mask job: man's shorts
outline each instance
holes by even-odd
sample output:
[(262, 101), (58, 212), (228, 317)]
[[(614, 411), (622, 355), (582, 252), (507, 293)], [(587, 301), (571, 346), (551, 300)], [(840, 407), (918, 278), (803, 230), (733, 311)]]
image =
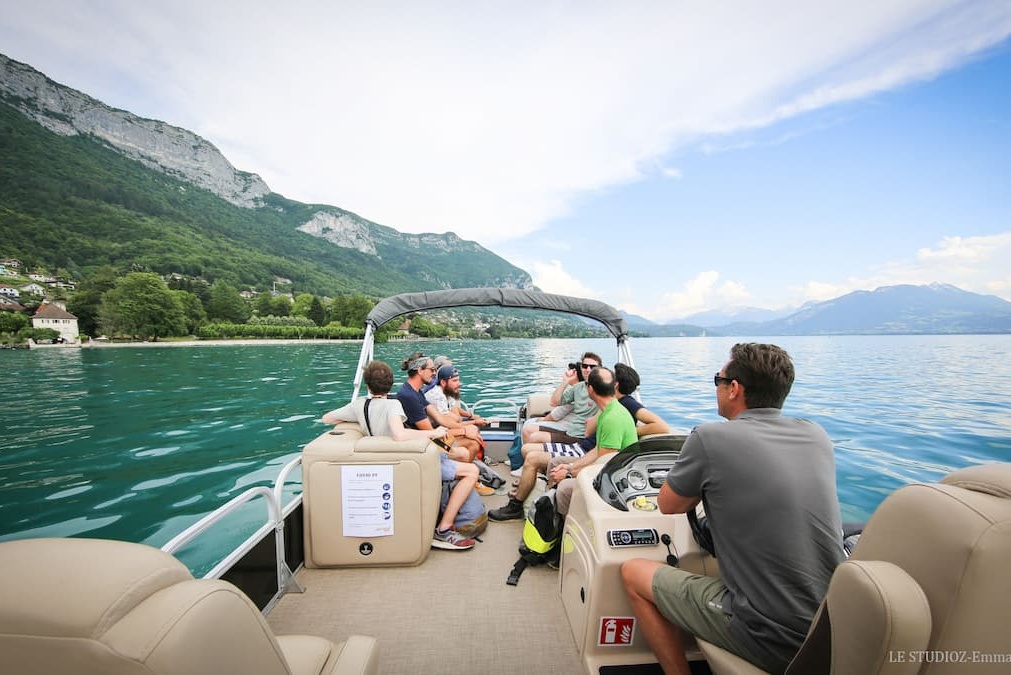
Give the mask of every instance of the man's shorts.
[(561, 429), (548, 425), (552, 423), (547, 423), (539, 425), (539, 431), (549, 433), (552, 444), (576, 444), (583, 440), (582, 438), (569, 435), (565, 429)]
[(551, 458), (567, 458), (571, 461), (583, 456), (585, 453), (579, 444), (557, 443), (543, 443), (543, 450), (548, 453)]
[[(654, 601), (661, 614), (668, 620), (690, 633), (706, 641), (731, 652), (752, 663), (761, 662), (738, 642), (729, 629), (732, 616), (729, 605), (730, 599), (726, 594), (727, 588), (720, 578), (697, 575), (669, 566), (662, 566), (653, 574), (652, 587)], [(729, 606), (723, 607), (725, 601)]]
[(449, 458), (446, 453), (440, 452), (441, 477), (442, 481), (452, 481), (456, 476), (457, 466), (457, 462)]

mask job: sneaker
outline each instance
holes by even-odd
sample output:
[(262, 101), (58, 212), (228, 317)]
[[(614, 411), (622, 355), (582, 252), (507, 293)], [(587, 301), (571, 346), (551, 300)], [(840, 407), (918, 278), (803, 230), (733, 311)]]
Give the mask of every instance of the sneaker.
[(493, 520), (498, 521), (504, 521), (508, 520), (521, 519), (525, 517), (523, 505), (522, 501), (511, 497), (508, 503), (501, 508), (492, 510), (488, 512), (488, 517)]
[(473, 548), (476, 544), (475, 540), (464, 537), (453, 529), (441, 531), (436, 528), (431, 546), (435, 548), (449, 550), (465, 550)]
[(522, 465), (521, 467), (511, 470), (510, 475), (516, 477), (517, 477), (521, 476), (522, 472)]
[(495, 489), (489, 486), (483, 484), (479, 482), (476, 485), (474, 489), (481, 496), (487, 496), (495, 494)]

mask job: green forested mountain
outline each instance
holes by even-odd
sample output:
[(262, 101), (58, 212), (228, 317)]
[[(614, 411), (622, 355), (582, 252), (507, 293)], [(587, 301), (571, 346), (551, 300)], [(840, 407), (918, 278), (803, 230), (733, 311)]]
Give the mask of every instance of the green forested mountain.
[[(18, 258), (29, 269), (40, 265), (52, 270), (64, 268), (80, 278), (107, 264), (119, 270), (142, 269), (225, 281), (235, 286), (268, 289), (276, 278), (289, 279), (296, 290), (322, 295), (356, 291), (372, 296), (449, 287), (488, 286), (530, 286), (529, 275), (486, 249), (450, 234), (410, 235), (371, 222), (334, 206), (302, 204), (267, 191), (250, 206), (237, 205), (186, 179), (124, 155), (122, 148), (92, 132), (56, 133), (28, 115), (43, 104), (0, 85), (0, 257)], [(51, 82), (25, 65), (6, 60), (54, 90), (68, 91), (110, 115), (130, 116)], [(352, 228), (357, 241), (349, 243), (332, 236), (326, 222)], [(44, 113), (68, 127), (74, 120), (52, 108)], [(324, 226), (309, 234), (305, 225), (323, 220)], [(8, 69), (1, 74), (11, 78), (25, 76), (20, 72)], [(156, 136), (161, 123), (150, 121)]]

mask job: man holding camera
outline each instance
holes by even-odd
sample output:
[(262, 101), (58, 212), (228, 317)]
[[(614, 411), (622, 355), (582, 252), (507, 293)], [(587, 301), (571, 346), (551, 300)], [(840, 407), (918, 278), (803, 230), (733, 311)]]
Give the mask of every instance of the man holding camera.
[(561, 381), (551, 395), (550, 401), (552, 406), (572, 406), (571, 412), (559, 419), (555, 419), (550, 413), (538, 420), (529, 422), (523, 427), (522, 434), (524, 443), (543, 443), (552, 442), (574, 444), (586, 436), (586, 424), (588, 419), (596, 414), (598, 409), (589, 395), (586, 379), (592, 369), (600, 366), (602, 361), (598, 354), (585, 352), (578, 363), (570, 363)]

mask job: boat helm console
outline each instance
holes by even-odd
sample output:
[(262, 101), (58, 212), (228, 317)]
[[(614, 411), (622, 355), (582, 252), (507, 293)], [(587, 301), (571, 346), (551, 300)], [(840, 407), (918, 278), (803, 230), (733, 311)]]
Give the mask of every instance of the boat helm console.
[[(657, 497), (669, 470), (677, 459), (686, 437), (682, 435), (663, 435), (642, 439), (634, 446), (586, 468), (576, 476), (576, 484), (561, 540), (560, 589), (564, 609), (586, 673), (642, 672), (637, 670), (656, 660), (641, 634), (621, 581), (620, 566), (624, 561), (634, 558), (648, 558), (676, 565), (691, 572), (719, 576), (716, 560), (700, 549), (683, 514), (665, 516), (657, 508)], [(690, 658), (703, 659), (700, 652), (693, 649)]]

